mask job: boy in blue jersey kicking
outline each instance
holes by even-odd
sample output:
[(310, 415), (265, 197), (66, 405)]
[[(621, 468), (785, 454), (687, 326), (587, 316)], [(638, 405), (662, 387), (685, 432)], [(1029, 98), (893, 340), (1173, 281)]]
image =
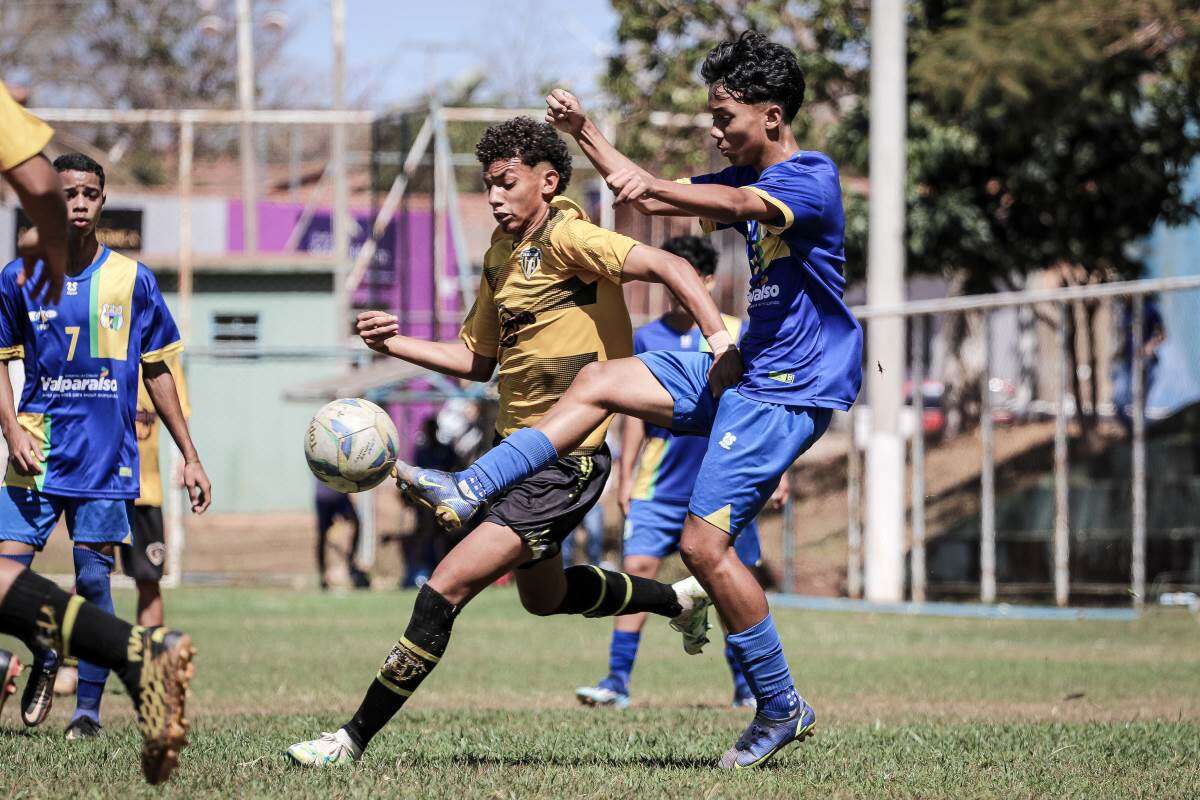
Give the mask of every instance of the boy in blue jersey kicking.
[[(825, 154), (799, 149), (790, 125), (802, 103), (805, 79), (794, 53), (749, 31), (737, 39), (720, 44), (709, 53), (700, 71), (709, 88), (710, 134), (731, 167), (682, 182), (665, 181), (636, 166), (608, 143), (569, 93), (556, 89), (548, 98), (547, 121), (573, 136), (614, 192), (618, 203), (629, 203), (644, 214), (699, 217), (706, 228), (733, 227), (745, 237), (751, 270), (747, 327), (737, 348), (730, 337), (709, 337), (714, 354), (654, 351), (584, 367), (563, 397), (534, 427), (510, 436), (464, 472), (449, 474), (397, 465), (399, 484), (410, 497), (434, 506), (441, 520), (463, 519), (497, 493), (573, 447), (606, 415), (618, 411), (676, 431), (708, 435), (708, 446), (696, 480), (681, 541), (682, 559), (713, 599), (757, 703), (755, 719), (718, 762), (723, 769), (762, 765), (787, 744), (805, 738), (815, 726), (815, 712), (797, 693), (762, 589), (731, 545), (771, 495), (784, 471), (825, 432), (833, 410), (849, 409), (861, 385), (862, 329), (843, 301), (844, 226), (838, 170)], [(715, 398), (706, 381), (708, 368), (740, 357), (746, 368), (741, 381)]]
[[(178, 331), (151, 272), (144, 266), (99, 244), (95, 232), (105, 198), (103, 168), (88, 156), (70, 153), (54, 161), (66, 196), (70, 242), (67, 276), (62, 297), (58, 302), (40, 302), (30, 293), (30, 282), (19, 283), (23, 264), (16, 260), (0, 271), (0, 361), (24, 360), (25, 381), (18, 414), (8, 380), (0, 380), (0, 426), (9, 449), (9, 465), (0, 492), (0, 557), (28, 567), (63, 514), (73, 542), (77, 594), (111, 614), (110, 580), (115, 547), (130, 538), (133, 501), (139, 496), (139, 470), (135, 421), (140, 367), (149, 396), (185, 458), (184, 479), (196, 514), (209, 505), (210, 486), (190, 436), (167, 360), (183, 348)], [(67, 739), (86, 738), (100, 734), (100, 703), (108, 669), (81, 659), (76, 709), (67, 728)], [(30, 727), (41, 723), (49, 713), (60, 652), (48, 647), (34, 653), (33, 671), (22, 696), (22, 719)]]
[[(632, 416), (624, 420), (618, 480), (619, 501), (625, 516), (622, 572), (655, 579), (663, 558), (679, 550), (680, 539), (697, 474), (708, 445), (706, 436), (678, 435)], [(624, 709), (630, 704), (630, 679), (647, 613), (616, 616), (610, 646), (609, 674), (596, 685), (577, 688), (575, 697), (585, 705)], [(671, 296), (668, 313), (634, 332), (634, 355), (654, 351), (706, 352), (709, 345), (694, 320), (676, 299)], [(717, 251), (706, 239), (695, 236), (678, 236), (666, 241), (661, 248), (692, 263), (710, 292), (716, 281)], [(761, 551), (756, 523), (752, 519), (733, 544), (741, 562), (754, 570), (761, 561)], [(731, 648), (725, 649), (734, 684), (733, 707), (753, 707), (755, 700)], [(724, 314), (726, 328), (735, 341), (740, 337), (741, 320)]]

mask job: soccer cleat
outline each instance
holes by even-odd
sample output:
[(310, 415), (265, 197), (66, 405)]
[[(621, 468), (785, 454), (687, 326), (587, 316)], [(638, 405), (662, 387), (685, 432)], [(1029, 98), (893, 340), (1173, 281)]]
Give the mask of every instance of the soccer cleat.
[(59, 666), (59, 654), (53, 650), (47, 650), (35, 655), (22, 696), (21, 715), (23, 723), (28, 727), (38, 726), (45, 720), (51, 709), (53, 701), (53, 688)]
[(8, 650), (0, 650), (0, 713), (8, 697), (16, 693), (16, 679), (23, 668), (19, 658)]
[(711, 627), (708, 618), (708, 609), (712, 604), (706, 592), (695, 577), (689, 577), (675, 583), (672, 587), (675, 591), (680, 604), (685, 610), (670, 621), (670, 627), (683, 634), (685, 653), (693, 655), (701, 652), (704, 645), (708, 644), (707, 632)]
[(68, 725), (65, 731), (65, 741), (76, 741), (97, 738), (102, 735), (103, 729), (100, 723), (90, 716), (83, 715), (75, 718)]
[(296, 765), (318, 768), (351, 765), (361, 757), (362, 752), (343, 728), (339, 728), (335, 733), (323, 732), (319, 738), (295, 744), (289, 747), (286, 753), (290, 760)]
[(801, 699), (800, 705), (792, 715), (782, 720), (774, 720), (760, 713), (756, 714), (750, 725), (737, 740), (733, 747), (721, 757), (718, 766), (723, 769), (746, 769), (763, 765), (782, 749), (793, 741), (802, 741), (814, 734), (816, 719), (815, 711)]
[(180, 751), (188, 744), (187, 735), (189, 724), (184, 714), (189, 682), (194, 675), (195, 650), (187, 633), (161, 627), (147, 628), (135, 625), (130, 636), (128, 658), (131, 665), (142, 664), (126, 685), (137, 713), (137, 727), (143, 738), (142, 757), (142, 772), (149, 784), (158, 784), (167, 779), (177, 765)]
[(415, 467), (398, 460), (394, 469), (398, 487), (403, 495), (413, 502), (432, 510), (441, 527), (450, 532), (455, 532), (464, 526), (483, 505), (483, 501), (477, 498), (464, 482), (456, 482), (453, 473)]
[(576, 689), (575, 694), (578, 701), (585, 706), (613, 708), (620, 710), (628, 709), (630, 702), (630, 697), (628, 693), (622, 693), (602, 685), (584, 686)]
[(75, 695), (78, 684), (78, 676), (77, 661), (73, 659), (66, 659), (59, 670), (54, 683), (53, 692), (56, 697)]

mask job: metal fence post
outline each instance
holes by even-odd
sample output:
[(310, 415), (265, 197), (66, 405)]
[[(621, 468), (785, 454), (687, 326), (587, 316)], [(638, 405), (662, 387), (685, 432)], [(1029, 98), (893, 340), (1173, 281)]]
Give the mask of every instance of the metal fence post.
[(1132, 512), (1131, 590), (1134, 607), (1140, 611), (1145, 604), (1146, 580), (1146, 509), (1145, 374), (1145, 295), (1138, 295), (1132, 299), (1132, 351), (1131, 355), (1132, 383)]
[(924, 434), (923, 429), (924, 406), (923, 387), (925, 376), (925, 345), (927, 318), (917, 314), (911, 321), (912, 362), (911, 379), (912, 387), (911, 391), (914, 426), (912, 443), (911, 525), (910, 576), (912, 601), (919, 603), (926, 600), (925, 516)]
[(847, 593), (850, 598), (861, 598), (863, 589), (862, 534), (861, 516), (862, 512), (862, 467), (856, 440), (856, 431), (857, 415), (852, 409), (848, 414), (850, 433), (850, 439), (847, 454), (848, 545), (847, 584)]
[(1058, 324), (1056, 333), (1058, 366), (1058, 397), (1056, 417), (1054, 455), (1055, 513), (1053, 538), (1055, 603), (1061, 607), (1067, 605), (1069, 597), (1069, 513), (1068, 472), (1067, 411), (1068, 381), (1068, 344), (1067, 333), (1069, 308), (1066, 302), (1058, 303)]
[(991, 344), (991, 313), (985, 310), (982, 317), (983, 369), (980, 381), (981, 400), (980, 425), (982, 451), (981, 482), (980, 593), (983, 603), (994, 603), (996, 598), (995, 486), (994, 481), (994, 423), (992, 411), (990, 383), (992, 369)]

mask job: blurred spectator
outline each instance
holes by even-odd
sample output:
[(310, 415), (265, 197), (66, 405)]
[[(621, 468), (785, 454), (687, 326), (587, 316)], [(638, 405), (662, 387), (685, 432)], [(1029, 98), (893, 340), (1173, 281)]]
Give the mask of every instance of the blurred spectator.
[(360, 530), (359, 518), (349, 496), (334, 490), (318, 481), (316, 487), (315, 499), (317, 520), (317, 536), (316, 555), (320, 586), (322, 590), (328, 589), (326, 554), (328, 535), (334, 524), (340, 517), (352, 526), (352, 534), (349, 548), (346, 553), (347, 567), (351, 582), (357, 588), (369, 588), (369, 576), (357, 567), (355, 559), (359, 544)]
[[(401, 538), (401, 548), (405, 566), (405, 575), (401, 584), (402, 588), (421, 586), (429, 578), (437, 564), (449, 549), (453, 542), (449, 535), (441, 530), (432, 511), (420, 506), (414, 506), (415, 526), (411, 534)], [(422, 425), (421, 438), (414, 457), (414, 463), (420, 467), (449, 471), (456, 469), (460, 462), (454, 448), (440, 439), (439, 417), (428, 417)]]
[[(1133, 319), (1133, 300), (1123, 303), (1122, 322), (1123, 339), (1121, 351), (1114, 367), (1113, 384), (1113, 399), (1117, 418), (1128, 433), (1132, 432), (1134, 330)], [(1143, 331), (1143, 406), (1156, 377), (1158, 362), (1157, 352), (1166, 337), (1164, 323), (1156, 299), (1148, 296), (1145, 300), (1145, 307)]]

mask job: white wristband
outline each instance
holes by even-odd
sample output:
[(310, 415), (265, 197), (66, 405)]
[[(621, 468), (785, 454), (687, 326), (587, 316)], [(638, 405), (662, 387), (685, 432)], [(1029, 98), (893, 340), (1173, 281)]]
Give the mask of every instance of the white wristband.
[(733, 338), (727, 330), (722, 329), (706, 337), (713, 354), (717, 355), (734, 346)]

